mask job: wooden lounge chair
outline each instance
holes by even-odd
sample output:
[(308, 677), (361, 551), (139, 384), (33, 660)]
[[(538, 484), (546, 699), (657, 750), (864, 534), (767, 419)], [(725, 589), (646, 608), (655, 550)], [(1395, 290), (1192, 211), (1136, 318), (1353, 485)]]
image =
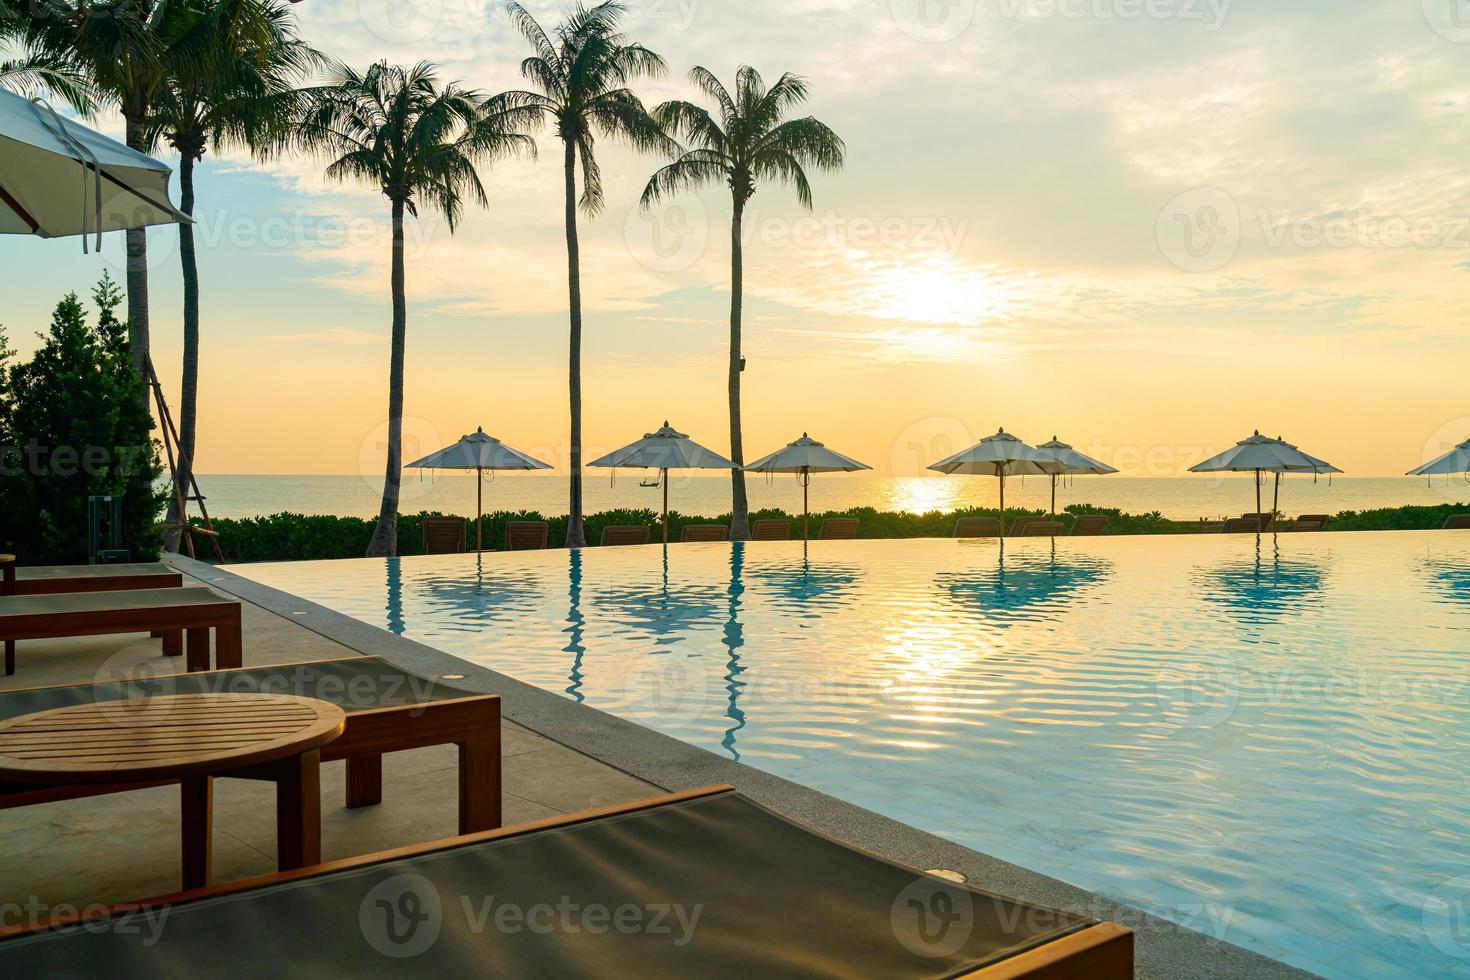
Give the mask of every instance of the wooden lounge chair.
[(791, 521), (787, 520), (775, 519), (765, 519), (752, 522), (751, 539), (755, 541), (784, 541), (790, 538)]
[(14, 583), (8, 589), (0, 585), (0, 595), (27, 595), (115, 591), (161, 588), (178, 588), (184, 586), (182, 573), (161, 563), (137, 563), (132, 564), (17, 567)]
[(423, 553), (427, 555), (464, 553), (465, 549), (466, 522), (460, 519), (452, 517), (425, 517), (420, 519), (420, 525)]
[(1070, 532), (1070, 536), (1095, 536), (1103, 534), (1108, 522), (1108, 517), (1104, 515), (1080, 515), (1075, 521)]
[[(725, 787), (707, 787), (190, 891), (145, 902), (2, 928), (0, 974), (16, 977), (66, 976), (151, 977), (169, 975), (185, 963), (221, 975), (270, 975), (273, 962), (290, 973), (330, 976), (635, 976), (643, 980), (696, 976), (787, 976), (805, 973), (860, 976), (1125, 980), (1133, 975), (1133, 933), (1120, 925), (1024, 903), (917, 872), (806, 829)], [(523, 911), (516, 928), (496, 928), (494, 912), (505, 907)], [(586, 908), (619, 914), (593, 929)], [(558, 903), (574, 910), (570, 922), (558, 928)], [(139, 928), (145, 914), (165, 929)], [(548, 927), (536, 928), (543, 908)]]
[(647, 544), (650, 539), (650, 529), (645, 525), (610, 525), (603, 528), (600, 540), (601, 546), (618, 546)]
[(1007, 527), (1007, 536), (1014, 537), (1024, 536), (1026, 527), (1033, 522), (1040, 520), (1041, 518), (1031, 515), (1025, 515), (1014, 518)]
[(1220, 528), (1222, 533), (1260, 533), (1263, 529), (1257, 516), (1249, 516), (1238, 518), (1231, 518), (1224, 521)]
[(1028, 537), (1054, 537), (1062, 534), (1064, 527), (1063, 522), (1055, 521), (1030, 520), (1024, 526), (1019, 536)]
[(1275, 518), (1275, 514), (1261, 513), (1245, 513), (1241, 515), (1241, 519), (1256, 521), (1256, 528), (1262, 531), (1269, 529)]
[(1296, 518), (1296, 523), (1307, 522), (1314, 522), (1320, 525), (1318, 530), (1325, 529), (1330, 519), (1330, 515), (1324, 514), (1303, 514)]
[[(156, 676), (147, 678), (0, 691), (0, 720), (63, 707), (154, 696), (214, 693), (256, 693), (291, 694), (331, 701), (347, 713), (344, 733), (321, 748), (321, 762), (347, 760), (346, 807), (378, 804), (382, 798), (382, 754), (440, 744), (459, 745), (459, 827), (461, 834), (496, 828), (501, 824), (500, 697), (468, 691), (410, 673), (379, 657), (357, 656), (345, 659)], [(39, 788), (0, 781), (0, 809), (155, 786), (159, 784)]]
[(547, 547), (549, 528), (548, 523), (536, 521), (509, 521), (505, 528), (505, 547), (506, 551), (529, 550), (541, 550)]
[[(181, 573), (161, 563), (16, 567), (14, 556), (0, 556), (11, 560), (4, 563), (4, 574), (0, 578), (0, 595), (29, 595), (116, 591), (159, 588), (178, 588), (183, 586), (183, 577)], [(162, 632), (164, 652), (169, 655), (183, 653), (183, 636), (177, 630)], [(14, 673), (15, 640), (4, 640), (6, 675)]]
[(986, 516), (970, 516), (957, 519), (954, 525), (952, 536), (956, 538), (969, 538), (990, 537), (999, 536), (999, 522), (997, 518)]
[(1287, 524), (1283, 530), (1294, 532), (1318, 532), (1323, 530), (1323, 524), (1321, 521), (1298, 519)]
[(1470, 514), (1461, 514), (1459, 515), (1452, 515), (1447, 518), (1442, 526), (1442, 529), (1470, 529)]
[(823, 520), (818, 536), (820, 540), (850, 540), (856, 538), (859, 527), (859, 521), (855, 518), (828, 518)]
[(215, 666), (222, 669), (242, 666), (240, 602), (223, 598), (206, 588), (188, 588), (46, 595), (0, 596), (0, 639), (6, 640), (6, 675), (14, 673), (13, 641), (33, 639), (140, 632), (161, 633), (184, 632), (188, 671), (209, 670), (211, 628), (215, 634)]
[(728, 539), (729, 529), (724, 525), (685, 525), (681, 532), (681, 541), (686, 543), (695, 542), (720, 542)]

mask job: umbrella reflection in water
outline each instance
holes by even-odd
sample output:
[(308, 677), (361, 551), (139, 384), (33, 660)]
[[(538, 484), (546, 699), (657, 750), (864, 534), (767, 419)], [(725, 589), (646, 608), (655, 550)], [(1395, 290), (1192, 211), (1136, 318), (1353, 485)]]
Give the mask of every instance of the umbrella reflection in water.
[(1418, 570), (1428, 586), (1438, 595), (1433, 601), (1470, 608), (1470, 562), (1439, 557), (1425, 557), (1419, 562)]
[(1272, 537), (1269, 556), (1265, 554), (1262, 539), (1255, 539), (1254, 557), (1249, 560), (1226, 561), (1197, 573), (1196, 579), (1203, 600), (1225, 606), (1228, 611), (1245, 623), (1264, 623), (1274, 621), (1287, 612), (1300, 610), (1303, 605), (1320, 603), (1326, 580), (1326, 567), (1313, 556), (1282, 558), (1278, 542)]
[(858, 566), (837, 562), (811, 562), (809, 544), (803, 541), (800, 560), (758, 565), (747, 572), (753, 584), (759, 583), (763, 592), (773, 593), (773, 607), (795, 612), (804, 618), (820, 618), (825, 609), (836, 609), (842, 605), (842, 597), (850, 591), (862, 575)]
[(1054, 539), (1047, 551), (1024, 550), (1007, 555), (1005, 542), (1001, 542), (994, 566), (964, 571), (938, 573), (935, 577), (935, 585), (953, 601), (965, 609), (980, 614), (984, 620), (998, 627), (1006, 627), (1021, 622), (1058, 620), (1081, 595), (1110, 576), (1113, 570), (1112, 561), (1085, 554), (1069, 554), (1059, 560)]

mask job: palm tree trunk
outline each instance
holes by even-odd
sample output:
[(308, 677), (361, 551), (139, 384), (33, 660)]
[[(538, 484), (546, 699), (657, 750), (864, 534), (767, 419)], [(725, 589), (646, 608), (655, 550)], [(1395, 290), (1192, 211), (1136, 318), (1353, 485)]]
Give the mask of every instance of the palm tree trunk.
[(569, 448), (570, 494), (566, 544), (574, 549), (586, 545), (583, 523), (582, 474), (582, 421), (581, 354), (582, 322), (580, 295), (580, 268), (576, 221), (575, 142), (565, 139), (565, 214), (568, 269), (570, 324), (569, 361), (570, 444)]
[[(147, 253), (146, 231), (140, 228), (125, 231), (128, 329), (134, 369), (145, 383), (141, 388), (144, 407), (148, 407), (147, 366), (150, 350)], [(146, 153), (145, 121), (148, 108), (146, 100), (140, 96), (132, 96), (125, 107), (125, 135), (127, 147)]]
[(393, 310), (388, 421), (388, 440), (385, 479), (379, 517), (367, 550), (368, 557), (397, 555), (396, 535), (401, 474), (404, 363), (406, 340), (406, 313), (404, 251), (404, 201), (395, 198), (392, 203), (392, 252), (391, 285)]
[[(738, 199), (734, 205), (731, 229), (731, 296), (728, 383), (731, 458), (735, 463), (743, 465), (743, 443), (741, 414), (742, 330), (741, 325), (743, 277), (742, 228), (743, 205)], [(731, 540), (745, 540), (749, 537), (748, 514), (748, 502), (744, 470), (738, 467), (731, 470), (732, 484), (732, 517), (730, 534)]]
[[(180, 402), (179, 458), (176, 474), (177, 493), (170, 501), (166, 520), (169, 525), (177, 525), (183, 516), (179, 510), (179, 501), (189, 496), (196, 441), (198, 365), (199, 361), (199, 281), (193, 227), (182, 223), (179, 227), (181, 265), (183, 288), (183, 348)], [(193, 177), (195, 160), (193, 154), (187, 150), (181, 154), (179, 171), (180, 211), (192, 217), (195, 205)], [(166, 549), (178, 551), (179, 530), (172, 529), (167, 534)]]

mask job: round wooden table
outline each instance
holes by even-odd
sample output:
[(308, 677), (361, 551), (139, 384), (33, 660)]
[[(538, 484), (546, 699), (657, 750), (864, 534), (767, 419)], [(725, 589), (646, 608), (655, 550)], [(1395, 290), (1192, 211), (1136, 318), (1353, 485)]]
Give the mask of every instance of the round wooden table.
[(0, 721), (0, 780), (45, 785), (129, 784), (143, 786), (176, 781), (181, 783), (183, 882), (185, 889), (208, 885), (211, 864), (212, 780), (217, 777), (264, 779), (277, 785), (278, 865), (283, 870), (320, 862), (320, 810), (319, 749), (344, 731), (345, 714), (337, 705), (305, 697), (265, 694), (196, 694), (109, 701), (66, 707)]

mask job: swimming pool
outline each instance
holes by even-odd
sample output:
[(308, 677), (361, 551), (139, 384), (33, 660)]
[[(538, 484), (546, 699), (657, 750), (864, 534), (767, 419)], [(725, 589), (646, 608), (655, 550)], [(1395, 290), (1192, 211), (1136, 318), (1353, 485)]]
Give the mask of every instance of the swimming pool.
[(240, 574), (919, 827), (1330, 977), (1470, 974), (1470, 532), (1379, 533), (1064, 539), (875, 541), (684, 545), (237, 566)]

